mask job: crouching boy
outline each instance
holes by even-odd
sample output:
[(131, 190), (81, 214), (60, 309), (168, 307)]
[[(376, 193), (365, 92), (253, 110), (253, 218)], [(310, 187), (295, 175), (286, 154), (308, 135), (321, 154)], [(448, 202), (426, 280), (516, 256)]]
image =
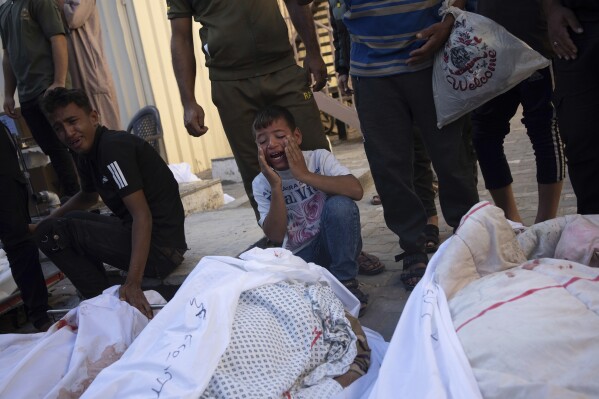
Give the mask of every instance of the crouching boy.
[(326, 268), (361, 301), (361, 312), (366, 308), (367, 296), (359, 290), (356, 278), (358, 267), (356, 259), (361, 250), (362, 244), (359, 211), (354, 201), (362, 199), (363, 189), (358, 180), (327, 150), (301, 151), (302, 134), (295, 124), (294, 118), (287, 109), (277, 106), (268, 106), (256, 115), (253, 125), (253, 130), (258, 148), (258, 154), (261, 172), (253, 181), (253, 193), (257, 203), (260, 216), (259, 222), (269, 240), (287, 249), (308, 262), (313, 262)]
[[(81, 190), (37, 226), (35, 236), (40, 248), (67, 276), (85, 298), (99, 295), (108, 285), (103, 263), (128, 271), (126, 282), (119, 289), (119, 296), (151, 319), (152, 311), (141, 289), (142, 276), (164, 278), (181, 262), (187, 247), (184, 232), (184, 214), (177, 183), (168, 167), (151, 145), (140, 138), (122, 131), (112, 131), (99, 124), (99, 114), (92, 109), (88, 98), (82, 91), (59, 88), (51, 91), (43, 98), (42, 106), (60, 141), (77, 154), (77, 166), (81, 182)], [(116, 217), (83, 212), (97, 203), (99, 196)]]

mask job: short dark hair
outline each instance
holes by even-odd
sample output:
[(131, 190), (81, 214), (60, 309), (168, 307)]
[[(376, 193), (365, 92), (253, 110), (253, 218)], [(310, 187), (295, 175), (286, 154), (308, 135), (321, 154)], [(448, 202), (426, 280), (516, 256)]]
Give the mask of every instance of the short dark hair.
[(255, 136), (257, 130), (266, 128), (272, 124), (276, 120), (283, 118), (292, 132), (296, 129), (296, 125), (295, 120), (292, 114), (285, 108), (281, 106), (275, 105), (269, 105), (257, 112), (252, 125), (252, 129)]
[(72, 103), (83, 109), (85, 112), (89, 113), (92, 111), (92, 107), (88, 97), (81, 89), (67, 89), (62, 87), (58, 87), (46, 93), (47, 94), (40, 99), (42, 109), (46, 115), (49, 115), (56, 111), (56, 109), (66, 107)]

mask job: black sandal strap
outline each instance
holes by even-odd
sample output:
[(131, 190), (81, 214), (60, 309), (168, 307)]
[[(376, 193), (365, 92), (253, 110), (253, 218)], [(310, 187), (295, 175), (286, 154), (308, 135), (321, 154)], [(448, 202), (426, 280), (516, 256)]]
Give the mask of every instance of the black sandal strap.
[(405, 270), (411, 267), (412, 265), (420, 263), (428, 264), (428, 256), (423, 252), (419, 252), (410, 254), (406, 254), (405, 252), (395, 256), (396, 262), (403, 260), (403, 269)]

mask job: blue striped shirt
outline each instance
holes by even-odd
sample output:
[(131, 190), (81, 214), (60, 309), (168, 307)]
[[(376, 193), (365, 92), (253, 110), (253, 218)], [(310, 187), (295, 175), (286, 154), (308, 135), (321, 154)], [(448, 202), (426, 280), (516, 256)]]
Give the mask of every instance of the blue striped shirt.
[(441, 5), (441, 0), (344, 0), (348, 10), (344, 17), (344, 21), (350, 33), (352, 39), (350, 70), (351, 75), (363, 77), (379, 77), (411, 72), (427, 68), (432, 65), (432, 59), (420, 64), (408, 66), (406, 62), (410, 52), (422, 46), (424, 41), (415, 39), (417, 33), (433, 24), (441, 21), (438, 11)]

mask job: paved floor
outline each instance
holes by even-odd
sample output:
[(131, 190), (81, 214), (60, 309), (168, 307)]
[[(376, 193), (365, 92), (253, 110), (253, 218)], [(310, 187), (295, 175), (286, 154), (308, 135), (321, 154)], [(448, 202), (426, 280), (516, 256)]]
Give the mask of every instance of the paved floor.
[[(365, 196), (358, 204), (360, 209), (364, 250), (377, 256), (386, 264), (388, 270), (377, 276), (359, 276), (363, 290), (371, 296), (367, 312), (361, 319), (363, 324), (381, 333), (386, 339), (390, 339), (409, 295), (400, 280), (401, 264), (394, 261), (394, 256), (401, 252), (397, 238), (385, 225), (382, 207), (371, 205), (370, 200), (375, 192), (360, 138), (350, 134), (348, 142), (334, 143), (334, 154), (359, 177), (365, 187)], [(186, 219), (186, 237), (190, 249), (186, 254), (186, 262), (169, 278), (172, 283), (180, 282), (204, 255), (235, 256), (263, 237), (261, 229), (256, 225), (252, 210), (243, 198), (243, 190), (240, 184), (222, 186), (224, 191), (238, 198), (236, 202), (218, 210), (190, 215)], [(537, 198), (536, 171), (532, 147), (518, 116), (512, 120), (512, 132), (505, 141), (505, 151), (511, 167), (514, 180), (513, 189), (525, 225), (533, 224), (536, 214)], [(75, 306), (79, 301), (67, 279), (51, 288), (51, 305), (56, 308)], [(576, 202), (570, 183), (566, 180), (561, 198), (559, 216), (576, 212)], [(0, 332), (32, 332), (32, 326), (26, 323), (15, 329), (8, 315), (0, 318)], [(440, 216), (441, 239), (446, 239), (452, 232)], [(484, 187), (481, 176), (479, 180), (479, 194), (481, 200), (491, 200)]]

